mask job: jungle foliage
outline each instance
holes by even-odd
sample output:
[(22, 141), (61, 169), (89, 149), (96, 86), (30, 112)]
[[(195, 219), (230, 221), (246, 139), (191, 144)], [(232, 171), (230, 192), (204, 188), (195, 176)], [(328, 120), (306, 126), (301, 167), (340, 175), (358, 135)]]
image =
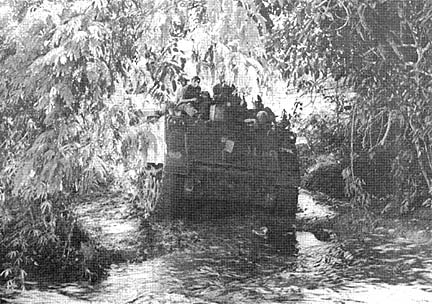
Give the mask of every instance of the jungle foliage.
[[(50, 264), (56, 269), (64, 269), (65, 265), (82, 264), (82, 276), (92, 272), (84, 262), (88, 258), (77, 236), (81, 234), (72, 210), (79, 196), (103, 184), (109, 176), (109, 160), (116, 160), (116, 155), (109, 152), (114, 150), (119, 139), (119, 130), (128, 115), (123, 101), (113, 102), (112, 96), (115, 90), (115, 81), (123, 72), (123, 67), (129, 55), (124, 51), (131, 49), (130, 40), (115, 36), (114, 29), (126, 31), (132, 25), (124, 21), (131, 8), (128, 4), (96, 2), (89, 4), (82, 2), (66, 2), (18, 1), (9, 6), (10, 20), (1, 30), (2, 48), (0, 52), (1, 70), (0, 90), (1, 163), (1, 247), (2, 274), (11, 285), (23, 282), (26, 268), (42, 272)], [(106, 19), (115, 20), (107, 25)]]
[[(0, 20), (0, 219), (0, 273), (10, 286), (22, 286), (28, 270), (46, 274), (49, 264), (52, 269), (65, 270), (67, 265), (81, 265), (79, 274), (91, 279), (98, 266), (92, 268), (89, 259), (95, 250), (87, 250), (92, 245), (77, 223), (73, 210), (85, 194), (104, 186), (113, 180), (118, 165), (122, 163), (128, 169), (141, 170), (145, 135), (139, 127), (142, 103), (148, 100), (166, 103), (175, 91), (177, 77), (188, 69), (197, 74), (207, 73), (208, 77), (214, 80), (218, 69), (233, 81), (239, 73), (237, 67), (263, 69), (255, 58), (262, 56), (263, 47), (259, 42), (259, 25), (262, 19), (246, 2), (192, 1), (44, 1), (2, 1)], [(136, 103), (130, 95), (143, 97)]]
[(77, 228), (73, 210), (82, 195), (105, 185), (113, 179), (114, 167), (123, 162), (130, 168), (139, 168), (140, 162), (125, 162), (131, 159), (140, 159), (141, 149), (145, 142), (139, 128), (140, 118), (139, 104), (132, 102), (130, 94), (143, 96), (141, 103), (148, 99), (166, 103), (176, 90), (176, 79), (181, 73), (198, 74), (211, 85), (221, 73), (244, 93), (254, 92), (249, 80), (253, 79), (256, 86), (270, 85), (278, 77), (289, 80), (289, 86), (301, 90), (323, 92), (326, 86), (336, 83), (339, 88), (354, 93), (354, 99), (338, 101), (340, 106), (350, 117), (344, 142), (352, 162), (345, 171), (348, 192), (362, 204), (369, 204), (372, 196), (363, 190), (363, 181), (355, 175), (354, 164), (358, 157), (374, 160), (378, 154), (392, 160), (389, 174), (393, 191), (403, 210), (417, 197), (426, 197), (432, 190), (432, 154), (430, 140), (432, 134), (431, 81), (432, 0), (224, 0), (156, 1), (116, 0), (70, 1), (17, 0), (0, 2), (4, 9), (0, 15), (0, 261), (2, 275), (12, 283), (22, 281), (29, 266), (43, 268), (54, 252), (60, 264), (86, 260), (83, 244), (72, 244), (72, 237)]
[(431, 24), (432, 2), (427, 0), (414, 1), (404, 0), (353, 0), (303, 1), (293, 1), (273, 2), (274, 21), (268, 42), (267, 50), (272, 55), (270, 61), (280, 68), (296, 87), (321, 92), (330, 78), (347, 91), (354, 93), (356, 97), (348, 101), (351, 119), (345, 136), (350, 154), (351, 164), (344, 172), (348, 193), (352, 195), (362, 204), (370, 204), (372, 197), (363, 191), (364, 182), (356, 176), (355, 163), (357, 159), (369, 159), (372, 164), (380, 159), (390, 160), (390, 164), (382, 175), (389, 175), (392, 186), (386, 194), (393, 194), (396, 201), (401, 202), (401, 211), (406, 211), (412, 203), (420, 198), (426, 199), (432, 192), (432, 154), (430, 141), (432, 133), (431, 90), (432, 28)]

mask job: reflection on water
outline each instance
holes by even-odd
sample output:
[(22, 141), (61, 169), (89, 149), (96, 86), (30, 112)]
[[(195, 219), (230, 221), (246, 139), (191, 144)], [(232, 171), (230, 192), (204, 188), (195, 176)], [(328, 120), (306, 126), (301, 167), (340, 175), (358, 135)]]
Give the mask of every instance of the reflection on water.
[(244, 247), (226, 246), (227, 242), (221, 242), (220, 246), (214, 244), (206, 250), (191, 250), (166, 256), (139, 264), (113, 265), (108, 279), (95, 286), (72, 284), (39, 290), (25, 292), (15, 299), (7, 300), (13, 303), (183, 303), (282, 303), (286, 302), (317, 303), (389, 303), (391, 299), (396, 303), (426, 303), (432, 299), (432, 256), (430, 246), (405, 243), (384, 243), (379, 236), (371, 236), (367, 242), (361, 243), (354, 239), (348, 240), (343, 244), (320, 242), (309, 232), (297, 232), (298, 253), (293, 255), (282, 255), (273, 253), (267, 248), (261, 248), (260, 259), (254, 260)]
[(137, 264), (113, 265), (108, 278), (97, 285), (70, 284), (61, 286), (38, 288), (7, 299), (11, 303), (226, 303), (426, 303), (432, 303), (432, 250), (429, 244), (411, 243), (405, 240), (386, 240), (383, 235), (371, 235), (359, 241), (355, 236), (340, 243), (319, 241), (313, 234), (301, 231), (296, 233), (296, 243), (292, 240), (286, 242), (286, 250), (278, 250), (264, 238), (258, 238), (252, 233), (247, 219), (231, 218), (210, 222), (196, 228), (202, 239), (196, 247)]

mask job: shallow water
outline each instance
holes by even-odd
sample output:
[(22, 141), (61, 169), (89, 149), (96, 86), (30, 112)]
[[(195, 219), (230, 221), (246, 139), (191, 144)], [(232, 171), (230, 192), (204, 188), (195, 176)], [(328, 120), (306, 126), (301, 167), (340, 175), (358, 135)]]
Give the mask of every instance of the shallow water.
[[(203, 223), (195, 227), (202, 238), (194, 247), (141, 263), (113, 265), (107, 279), (95, 285), (80, 283), (58, 285), (38, 286), (28, 291), (8, 296), (5, 300), (10, 303), (232, 303), (432, 303), (432, 250), (430, 244), (408, 241), (404, 239), (387, 239), (385, 235), (373, 234), (359, 240), (354, 236), (340, 242), (333, 241), (325, 242), (318, 240), (312, 233), (300, 231), (296, 232), (296, 242), (290, 241), (285, 243), (285, 250), (281, 250), (251, 232), (250, 221), (244, 217), (232, 217)], [(311, 197), (304, 191), (300, 197), (301, 205), (306, 211), (298, 217), (319, 217), (332, 215), (330, 211), (315, 204)]]

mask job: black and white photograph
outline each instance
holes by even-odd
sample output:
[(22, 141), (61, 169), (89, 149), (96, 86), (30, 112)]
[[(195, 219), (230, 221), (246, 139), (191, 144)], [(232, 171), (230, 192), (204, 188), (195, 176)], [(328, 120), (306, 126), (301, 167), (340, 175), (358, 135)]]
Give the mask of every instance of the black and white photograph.
[(0, 304), (241, 304), (318, 303), (339, 304), (432, 303), (432, 0), (0, 0)]

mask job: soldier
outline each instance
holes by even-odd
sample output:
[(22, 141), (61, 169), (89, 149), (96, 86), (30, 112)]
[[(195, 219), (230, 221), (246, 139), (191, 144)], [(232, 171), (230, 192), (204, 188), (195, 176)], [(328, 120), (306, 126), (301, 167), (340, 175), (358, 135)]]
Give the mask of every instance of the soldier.
[(174, 101), (169, 102), (168, 105), (167, 109), (169, 114), (172, 115), (177, 115), (177, 116), (181, 114), (178, 110), (176, 112), (176, 107), (178, 103), (182, 97), (184, 93), (185, 87), (187, 86), (188, 80), (188, 79), (183, 76), (180, 76), (177, 81), (178, 85), (175, 93), (175, 97)]
[(179, 94), (176, 101), (176, 107), (180, 110), (186, 112), (190, 116), (194, 116), (197, 112), (196, 105), (197, 107), (199, 100), (200, 102), (201, 87), (199, 86), (200, 82), (200, 78), (198, 76), (194, 76), (191, 80), (190, 84), (185, 86)]
[(188, 79), (182, 76), (180, 78), (179, 76), (178, 83), (181, 85), (177, 87), (176, 93), (175, 104), (179, 104), (178, 103), (183, 96), (184, 92), (188, 82)]
[(259, 125), (263, 127), (268, 128), (273, 124), (276, 122), (276, 116), (272, 110), (268, 107), (264, 107), (264, 105), (262, 99), (260, 95), (259, 96), (258, 94), (257, 99), (254, 103), (255, 110), (254, 108), (255, 114), (258, 124)]
[(257, 99), (258, 100), (254, 101), (254, 109), (257, 111), (263, 110), (264, 108), (263, 102), (261, 96), (259, 95), (257, 95)]
[(214, 86), (213, 89), (214, 96), (213, 98), (215, 104), (222, 104), (226, 112), (226, 121), (234, 123), (242, 123), (247, 116), (247, 109), (245, 105), (247, 106), (240, 96), (234, 84), (229, 85), (225, 82), (223, 73), (219, 78), (219, 83)]
[(235, 86), (233, 85), (228, 85), (225, 81), (221, 75), (220, 82), (213, 87), (213, 96), (215, 103), (222, 103), (227, 101), (227, 98), (230, 98), (233, 94), (235, 90)]
[(177, 106), (187, 103), (193, 103), (197, 102), (200, 97), (201, 89), (200, 85), (199, 87), (200, 82), (200, 78), (198, 76), (194, 76), (191, 80), (190, 84), (185, 86), (181, 93), (181, 97), (180, 95), (177, 104)]
[(210, 115), (210, 111), (211, 99), (210, 95), (208, 91), (202, 91), (200, 95), (199, 102), (197, 106), (198, 108), (198, 117), (205, 120), (208, 120)]

